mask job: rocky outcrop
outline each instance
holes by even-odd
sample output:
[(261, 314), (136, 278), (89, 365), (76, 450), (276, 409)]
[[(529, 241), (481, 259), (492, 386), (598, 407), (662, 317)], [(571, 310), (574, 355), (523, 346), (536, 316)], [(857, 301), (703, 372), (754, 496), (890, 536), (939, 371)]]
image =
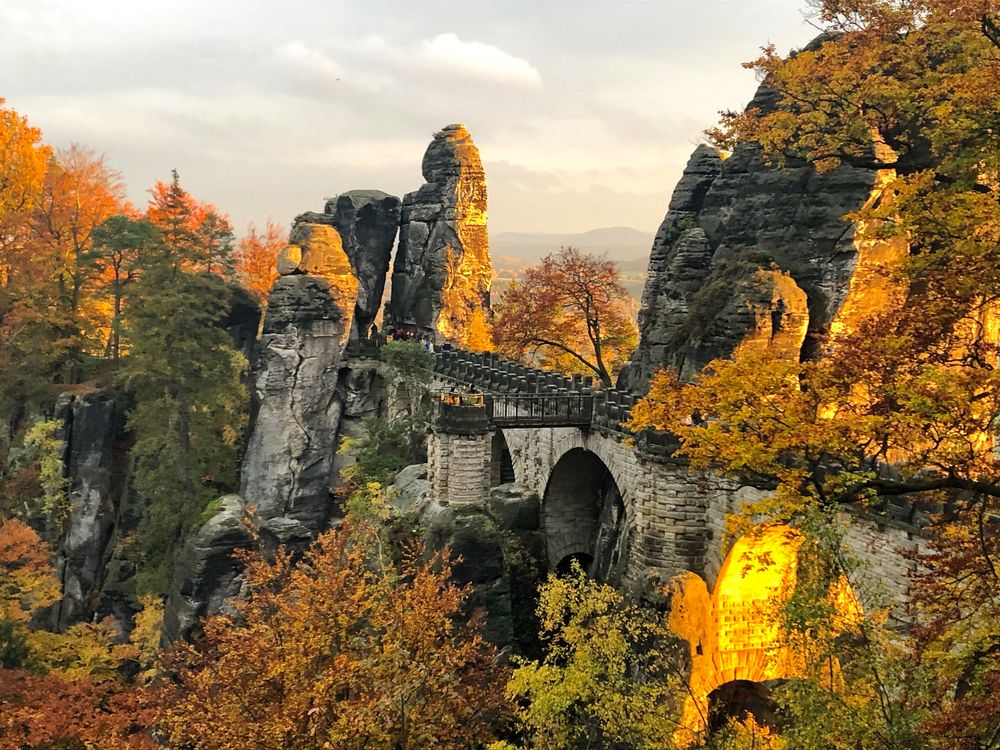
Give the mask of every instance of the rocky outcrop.
[(478, 150), (465, 126), (450, 125), (436, 133), (423, 158), (422, 171), (426, 184), (403, 198), (399, 244), (393, 268), (391, 299), (387, 308), (387, 325), (406, 327), (421, 333), (439, 333), (450, 340), (468, 348), (488, 348), (488, 337), (486, 329), (492, 272), (486, 226), (486, 182)]
[(171, 642), (180, 637), (187, 637), (200, 620), (207, 614), (224, 611), (226, 600), (239, 594), (242, 584), (240, 563), (234, 556), (233, 551), (250, 543), (250, 538), (245, 525), (246, 505), (238, 495), (226, 495), (219, 500), (217, 512), (187, 542), (176, 563), (172, 588), (164, 614), (163, 634), (166, 642)]
[(378, 315), (381, 305), (400, 216), (400, 198), (376, 190), (356, 190), (349, 191), (327, 201), (325, 213), (333, 217), (333, 225), (341, 235), (345, 251), (359, 281), (359, 287), (350, 337), (352, 341), (366, 338), (370, 327)]
[[(652, 373), (661, 366), (674, 367), (688, 378), (712, 359), (731, 355), (743, 342), (756, 349), (767, 339), (789, 358), (811, 353), (812, 343), (828, 333), (847, 293), (858, 256), (854, 226), (843, 217), (866, 203), (876, 178), (872, 171), (845, 166), (824, 175), (805, 164), (778, 168), (765, 165), (759, 145), (740, 144), (728, 159), (706, 144), (696, 148), (676, 188), (653, 245), (639, 319), (640, 344), (620, 378), (620, 386), (644, 392)], [(775, 106), (775, 95), (764, 85), (749, 106), (768, 109)]]
[(328, 225), (300, 221), (291, 232), (292, 245), (283, 255), (282, 274), (272, 288), (253, 374), (252, 429), (241, 472), (241, 495), (264, 522), (277, 516), (291, 518), (313, 532), (324, 527), (331, 512), (330, 487), (334, 479), (334, 457), (342, 409), (337, 390), (340, 369), (358, 286), (336, 230)]
[(69, 481), (70, 511), (57, 552), (57, 567), (62, 581), (63, 597), (52, 611), (52, 626), (61, 629), (90, 616), (100, 599), (105, 576), (106, 556), (116, 523), (118, 501), (122, 488), (125, 450), (123, 445), (124, 411), (113, 394), (96, 393), (69, 397), (56, 406), (56, 414), (63, 422), (63, 439), (66, 445), (65, 471)]
[(377, 317), (381, 305), (400, 216), (400, 198), (377, 190), (353, 190), (328, 199), (323, 212), (307, 212), (296, 218), (297, 225), (316, 224), (334, 227), (340, 236), (344, 252), (359, 283), (349, 337), (352, 342), (366, 338), (370, 327)]

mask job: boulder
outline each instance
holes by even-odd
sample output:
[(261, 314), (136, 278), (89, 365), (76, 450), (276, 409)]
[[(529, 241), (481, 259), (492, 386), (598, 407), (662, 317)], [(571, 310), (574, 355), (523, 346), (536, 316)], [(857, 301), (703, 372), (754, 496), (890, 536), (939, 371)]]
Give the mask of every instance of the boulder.
[(427, 464), (414, 464), (403, 469), (397, 474), (393, 483), (391, 496), (389, 502), (392, 508), (402, 513), (413, 512), (420, 512), (426, 505), (429, 496), (430, 484), (427, 478)]
[(453, 579), (460, 584), (469, 584), (471, 593), (466, 603), (466, 610), (470, 613), (478, 609), (485, 610), (484, 636), (499, 647), (509, 646), (514, 640), (510, 578), (505, 561), (502, 533), (495, 521), (479, 507), (445, 505), (431, 500), (419, 518), (425, 530), (425, 539), (428, 549), (435, 550), (446, 548), (450, 550), (453, 559), (458, 560), (453, 567)]
[(391, 298), (387, 307), (387, 325), (406, 327), (419, 333), (438, 333), (459, 345), (471, 348), (487, 348), (489, 344), (486, 329), (492, 273), (486, 226), (486, 182), (478, 150), (465, 126), (454, 124), (436, 133), (423, 158), (422, 169), (426, 184), (404, 197), (401, 211), (399, 243), (393, 268)]
[(526, 491), (516, 484), (510, 483), (491, 488), (488, 503), (488, 511), (501, 528), (512, 531), (536, 531), (540, 529), (541, 523), (540, 517), (541, 513), (540, 500), (536, 492)]

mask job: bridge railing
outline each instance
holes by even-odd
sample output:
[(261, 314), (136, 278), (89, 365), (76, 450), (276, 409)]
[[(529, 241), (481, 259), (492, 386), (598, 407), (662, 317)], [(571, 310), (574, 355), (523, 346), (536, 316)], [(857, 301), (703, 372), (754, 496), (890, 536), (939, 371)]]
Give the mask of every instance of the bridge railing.
[(510, 426), (590, 426), (593, 416), (594, 394), (576, 393), (560, 393), (558, 394), (523, 394), (501, 395), (491, 394), (486, 397), (486, 405), (491, 421), (499, 427)]
[(497, 397), (516, 396), (525, 399), (520, 403), (508, 402), (499, 407), (496, 418), (512, 423), (516, 419), (528, 420), (525, 424), (553, 424), (559, 416), (561, 423), (582, 426), (592, 426), (608, 431), (628, 433), (622, 424), (628, 420), (636, 398), (633, 394), (615, 389), (595, 388), (594, 377), (578, 374), (570, 376), (542, 370), (507, 359), (493, 352), (473, 352), (446, 347), (436, 352), (434, 372), (441, 379), (470, 386)]

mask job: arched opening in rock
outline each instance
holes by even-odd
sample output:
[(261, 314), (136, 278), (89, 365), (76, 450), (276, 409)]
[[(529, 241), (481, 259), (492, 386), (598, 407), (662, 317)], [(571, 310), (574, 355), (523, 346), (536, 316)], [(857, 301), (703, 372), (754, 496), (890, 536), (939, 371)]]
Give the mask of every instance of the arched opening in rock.
[(621, 493), (609, 469), (595, 453), (576, 447), (560, 457), (549, 478), (542, 503), (543, 521), (550, 569), (560, 571), (565, 562), (567, 571), (572, 558), (587, 563), (584, 570), (599, 580), (617, 581), (620, 565), (626, 558), (624, 551), (628, 536), (626, 516)]
[(510, 450), (502, 431), (498, 430), (493, 435), (491, 449), (491, 477), (490, 486), (494, 487), (516, 481), (515, 471)]
[(782, 681), (776, 680), (765, 683), (739, 679), (722, 684), (708, 694), (708, 729), (710, 734), (724, 728), (732, 718), (743, 722), (750, 716), (758, 726), (764, 726), (773, 731), (780, 731), (781, 723), (777, 704), (771, 694), (771, 690)]

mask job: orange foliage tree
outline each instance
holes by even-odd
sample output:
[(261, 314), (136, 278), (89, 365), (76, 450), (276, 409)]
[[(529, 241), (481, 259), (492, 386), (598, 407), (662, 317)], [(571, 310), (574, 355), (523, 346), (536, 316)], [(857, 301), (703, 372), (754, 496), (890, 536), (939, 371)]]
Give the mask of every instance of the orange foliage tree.
[(242, 750), (252, 737), (255, 748), (280, 750), (338, 746), (378, 749), (461, 748), (486, 745), (492, 737), (492, 723), (503, 704), (504, 670), (479, 633), (477, 616), (467, 623), (459, 616), (468, 592), (450, 582), (451, 564), (445, 553), (422, 559), (419, 547), (411, 550), (397, 567), (382, 558), (376, 530), (362, 523), (345, 525), (320, 536), (297, 566), (288, 552), (279, 551), (271, 563), (252, 553), (244, 554), (247, 600), (234, 603), (235, 615), (207, 619), (201, 644), (180, 646), (170, 667), (178, 677), (173, 693), (166, 695), (160, 725), (171, 741), (185, 747)]
[[(838, 694), (815, 685), (796, 731), (795, 746), (993, 748), (1000, 740), (1000, 461), (994, 447), (1000, 408), (997, 323), (1000, 298), (1000, 141), (996, 136), (996, 113), (1000, 107), (1000, 4), (993, 0), (816, 0), (817, 20), (831, 31), (819, 42), (783, 60), (771, 46), (752, 64), (773, 92), (777, 107), (726, 114), (712, 138), (723, 147), (752, 141), (775, 164), (807, 162), (824, 171), (846, 164), (880, 170), (877, 197), (848, 218), (864, 221), (873, 239), (903, 238), (910, 253), (891, 274), (905, 293), (904, 304), (877, 311), (852, 330), (831, 335), (818, 362), (782, 362), (762, 354), (713, 363), (691, 384), (666, 371), (653, 379), (649, 396), (632, 410), (632, 429), (667, 429), (679, 437), (682, 451), (695, 465), (731, 473), (777, 492), (755, 510), (811, 529), (835, 571), (850, 574), (847, 552), (833, 529), (841, 506), (876, 507), (898, 497), (928, 510), (930, 544), (914, 594), (918, 617), (907, 639), (871, 623), (863, 644), (838, 643), (846, 693)], [(817, 622), (802, 617), (798, 623), (807, 630)]]
[(17, 519), (0, 519), (0, 622), (25, 623), (36, 609), (53, 603), (60, 597), (60, 586), (52, 571), (50, 550), (33, 529)]
[[(129, 647), (113, 647), (109, 640), (95, 641), (90, 631), (105, 636), (103, 626), (78, 625), (74, 629), (83, 633), (53, 634), (28, 630), (28, 621), (33, 613), (57, 600), (60, 594), (59, 582), (54, 576), (48, 547), (30, 527), (15, 519), (0, 519), (0, 748), (98, 747), (142, 749), (156, 746), (144, 729), (152, 717), (153, 706), (141, 691), (124, 690), (124, 683), (115, 675), (116, 659), (100, 664), (82, 664), (87, 655), (78, 652), (80, 647), (95, 648), (110, 657), (115, 648), (130, 655)], [(29, 639), (41, 640), (46, 646), (43, 661), (52, 661), (52, 654), (68, 650), (73, 676), (54, 671), (48, 674), (40, 673), (45, 664), (31, 662), (32, 670), (24, 668), (36, 655), (26, 645)]]
[(506, 289), (495, 309), (493, 338), (498, 350), (505, 355), (519, 359), (543, 354), (551, 366), (568, 372), (583, 367), (593, 372), (609, 388), (612, 384), (612, 375), (631, 353), (637, 342), (637, 330), (628, 313), (628, 295), (621, 283), (616, 265), (605, 257), (588, 255), (570, 246), (545, 257), (540, 264), (530, 268)]
[(258, 231), (253, 222), (248, 226), (246, 235), (240, 238), (234, 253), (236, 279), (262, 303), (266, 302), (271, 287), (278, 276), (276, 261), (278, 252), (287, 244), (288, 234), (283, 228), (269, 220), (263, 232)]
[(198, 271), (228, 275), (232, 270), (231, 254), (233, 241), (232, 229), (227, 217), (221, 213), (210, 203), (199, 201), (181, 186), (177, 171), (173, 169), (170, 183), (157, 182), (149, 192), (151, 196), (147, 209), (147, 219), (161, 231), (163, 241), (177, 261), (187, 270)]
[(27, 119), (11, 109), (3, 107), (4, 99), (0, 96), (0, 291), (6, 291), (30, 265), (24, 244), (29, 227), (29, 218), (41, 196), (47, 165), (52, 150), (41, 143), (41, 131), (28, 123)]
[(41, 198), (32, 218), (37, 241), (50, 265), (49, 280), (54, 305), (49, 305), (41, 312), (47, 323), (59, 331), (57, 356), (67, 369), (66, 382), (75, 382), (79, 374), (79, 357), (85, 352), (100, 354), (105, 340), (103, 335), (110, 327), (110, 312), (95, 293), (99, 270), (97, 249), (94, 245), (94, 234), (105, 220), (125, 209), (124, 186), (120, 173), (110, 168), (103, 157), (75, 144), (68, 149), (56, 150), (47, 174)]

